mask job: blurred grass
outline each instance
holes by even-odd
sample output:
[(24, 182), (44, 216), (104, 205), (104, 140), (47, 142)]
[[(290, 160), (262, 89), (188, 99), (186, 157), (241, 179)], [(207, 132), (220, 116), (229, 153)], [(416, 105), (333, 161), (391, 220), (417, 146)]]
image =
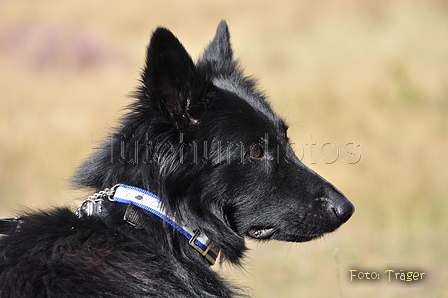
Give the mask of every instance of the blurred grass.
[[(304, 145), (304, 162), (335, 184), (353, 201), (357, 209), (353, 218), (338, 231), (320, 240), (302, 244), (249, 242), (251, 247), (244, 271), (234, 268), (216, 268), (238, 284), (252, 287), (254, 297), (442, 297), (447, 295), (448, 233), (447, 191), (448, 107), (448, 3), (444, 1), (376, 1), (372, 0), (306, 1), (169, 1), (154, 3), (147, 1), (23, 1), (1, 0), (0, 8), (0, 217), (13, 216), (25, 208), (47, 208), (54, 204), (75, 206), (84, 194), (68, 190), (67, 179), (80, 161), (91, 153), (95, 145), (115, 122), (137, 82), (144, 59), (144, 50), (152, 30), (159, 25), (167, 26), (175, 33), (194, 57), (198, 57), (206, 43), (212, 38), (217, 24), (223, 17), (229, 23), (236, 55), (240, 58), (248, 73), (260, 77), (261, 87), (267, 90), (274, 107), (291, 125), (290, 136), (299, 152)], [(359, 268), (382, 272), (392, 266), (426, 271), (428, 279), (423, 283), (408, 285), (381, 283), (354, 283), (349, 281), (348, 269)], [(359, 144), (360, 163), (346, 164), (342, 158), (353, 158), (343, 150), (347, 143)], [(338, 153), (326, 145), (323, 158), (319, 149), (327, 142), (340, 146), (340, 158), (332, 164), (324, 164)], [(334, 258), (334, 249), (338, 248), (338, 264)], [(339, 281), (336, 272), (337, 263), (340, 271)]]

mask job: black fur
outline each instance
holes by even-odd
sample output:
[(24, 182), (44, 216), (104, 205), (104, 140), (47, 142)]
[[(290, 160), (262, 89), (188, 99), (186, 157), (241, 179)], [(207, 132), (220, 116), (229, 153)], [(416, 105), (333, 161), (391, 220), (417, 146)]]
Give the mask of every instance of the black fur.
[[(214, 38), (196, 65), (171, 31), (158, 27), (151, 38), (140, 86), (134, 95), (135, 100), (111, 137), (104, 141), (103, 148), (83, 163), (72, 179), (75, 185), (98, 191), (122, 183), (145, 189), (161, 197), (167, 210), (187, 222), (194, 222), (221, 250), (221, 259), (239, 265), (246, 249), (244, 239), (248, 237), (260, 240), (271, 239), (299, 242), (311, 240), (336, 229), (350, 217), (354, 210), (353, 205), (332, 185), (302, 164), (294, 154), (286, 136), (287, 124), (274, 113), (261, 92), (257, 91), (254, 80), (245, 76), (234, 58), (226, 23), (222, 20)], [(138, 229), (122, 219), (127, 206), (107, 201), (104, 216), (77, 217), (70, 209), (58, 208), (48, 212), (31, 213), (23, 217), (19, 227), (6, 233), (0, 240), (0, 297), (232, 297), (240, 295), (209, 268), (207, 261), (189, 245), (187, 239), (158, 217), (140, 210), (144, 225)]]

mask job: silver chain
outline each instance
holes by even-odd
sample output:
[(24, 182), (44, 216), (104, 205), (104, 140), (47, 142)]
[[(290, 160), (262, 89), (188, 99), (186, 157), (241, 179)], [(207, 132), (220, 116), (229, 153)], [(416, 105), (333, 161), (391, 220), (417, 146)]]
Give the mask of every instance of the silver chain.
[(111, 200), (115, 193), (116, 189), (119, 185), (118, 184), (111, 188), (112, 189), (107, 188), (92, 195), (91, 195), (79, 205), (75, 212), (79, 219), (80, 218), (86, 216), (101, 215), (103, 211), (103, 203), (105, 199)]

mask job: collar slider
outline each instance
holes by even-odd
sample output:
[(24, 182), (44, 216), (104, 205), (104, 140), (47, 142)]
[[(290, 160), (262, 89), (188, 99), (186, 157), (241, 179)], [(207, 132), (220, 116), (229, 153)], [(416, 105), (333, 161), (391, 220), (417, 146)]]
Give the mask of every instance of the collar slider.
[(205, 257), (206, 259), (210, 264), (210, 265), (214, 265), (215, 263), (220, 250), (216, 246), (212, 241), (209, 241), (209, 242), (206, 247), (205, 250), (195, 243), (197, 239), (201, 233), (202, 232), (198, 231), (195, 234), (189, 241), (190, 246), (191, 246), (198, 251), (201, 255)]

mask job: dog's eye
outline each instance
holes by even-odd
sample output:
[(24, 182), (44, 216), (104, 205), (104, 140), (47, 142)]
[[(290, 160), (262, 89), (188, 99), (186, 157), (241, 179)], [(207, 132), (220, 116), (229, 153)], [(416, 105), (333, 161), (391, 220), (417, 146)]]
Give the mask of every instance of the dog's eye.
[(262, 146), (258, 145), (253, 147), (252, 147), (250, 151), (250, 153), (251, 157), (255, 158), (259, 158), (263, 157), (263, 150)]

